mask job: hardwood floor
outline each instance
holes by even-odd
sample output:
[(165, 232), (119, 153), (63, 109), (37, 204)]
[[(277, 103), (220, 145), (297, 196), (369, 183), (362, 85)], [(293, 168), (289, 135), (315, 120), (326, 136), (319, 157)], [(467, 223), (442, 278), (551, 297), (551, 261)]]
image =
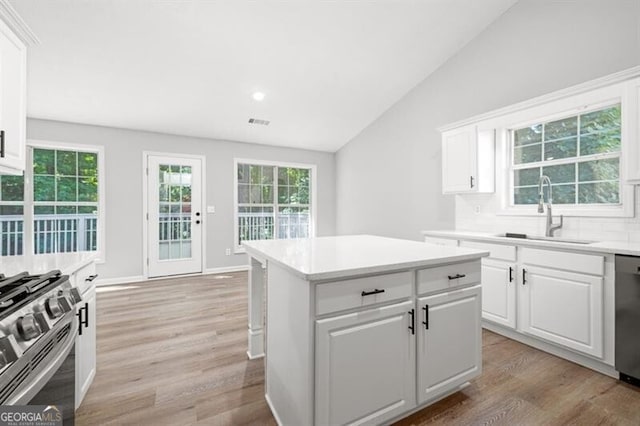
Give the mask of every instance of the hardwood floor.
[[(275, 425), (274, 420), (264, 399), (262, 360), (249, 361), (246, 356), (247, 306), (247, 273), (171, 279), (100, 288), (97, 298), (97, 340), (98, 362), (96, 378), (76, 416), (76, 425), (132, 424), (139, 425), (240, 425), (244, 424)], [(640, 390), (577, 365), (484, 330), (483, 339), (484, 374), (465, 389), (401, 421), (397, 425), (449, 424), (518, 425), (604, 424), (640, 425)]]

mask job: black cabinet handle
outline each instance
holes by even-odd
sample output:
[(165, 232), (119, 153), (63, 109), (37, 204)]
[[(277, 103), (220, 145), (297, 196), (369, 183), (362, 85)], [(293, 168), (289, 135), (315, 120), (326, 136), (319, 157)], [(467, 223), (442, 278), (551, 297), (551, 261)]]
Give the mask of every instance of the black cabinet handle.
[(474, 188), (474, 177), (472, 176), (470, 176), (470, 187), (473, 188)]
[(513, 267), (509, 267), (509, 282), (513, 282)]
[(523, 269), (522, 272), (522, 285), (525, 285), (527, 281), (526, 278), (526, 271), (527, 273), (526, 269)]
[(4, 158), (5, 156), (5, 132), (6, 131), (2, 130), (0, 132), (0, 158)]
[(202, 222), (200, 220), (196, 220), (195, 222), (196, 224), (200, 224)]
[(466, 277), (466, 274), (457, 274), (453, 276), (448, 276), (448, 279), (450, 280), (459, 279), (457, 278), (462, 278)]
[(196, 212), (195, 214), (196, 216), (200, 216), (200, 212)]
[(82, 316), (82, 312), (84, 309), (85, 308), (80, 308), (76, 314), (76, 317), (77, 315), (79, 320), (78, 327), (78, 333), (81, 337), (82, 334), (83, 326)]
[(409, 329), (411, 330), (411, 334), (414, 335), (415, 333), (415, 311), (416, 310), (412, 309), (409, 311), (408, 312), (411, 318), (410, 320), (410, 324), (408, 328)]
[(383, 293), (386, 291), (383, 289), (374, 289), (373, 291), (368, 291), (370, 292), (365, 291), (362, 291), (361, 294), (362, 297), (372, 295)]
[(429, 305), (425, 305), (422, 309), (425, 313), (425, 321), (422, 322), (423, 325), (425, 325), (425, 329), (428, 330), (429, 328)]
[(85, 314), (85, 318), (82, 322), (84, 327), (89, 327), (89, 307), (88, 302), (86, 303), (85, 304), (84, 310)]
[(86, 278), (85, 277), (85, 282), (91, 282), (95, 280), (98, 276), (98, 274), (94, 274), (92, 275), (91, 275)]

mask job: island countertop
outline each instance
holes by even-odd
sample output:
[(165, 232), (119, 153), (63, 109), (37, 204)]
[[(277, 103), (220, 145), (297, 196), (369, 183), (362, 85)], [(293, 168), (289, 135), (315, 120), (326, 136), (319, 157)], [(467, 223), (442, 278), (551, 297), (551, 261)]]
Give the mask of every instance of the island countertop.
[(487, 251), (463, 248), (431, 245), (422, 242), (367, 235), (348, 235), (344, 236), (321, 237), (305, 239), (269, 240), (245, 241), (243, 245), (250, 256), (274, 262), (288, 269), (294, 274), (308, 281), (326, 280), (398, 270), (474, 260), (489, 255)]

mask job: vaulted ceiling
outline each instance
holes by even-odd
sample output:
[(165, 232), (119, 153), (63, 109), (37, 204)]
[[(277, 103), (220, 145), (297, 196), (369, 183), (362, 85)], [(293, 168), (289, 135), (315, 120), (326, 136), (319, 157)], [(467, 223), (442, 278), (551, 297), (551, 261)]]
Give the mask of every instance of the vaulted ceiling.
[[(174, 134), (330, 151), (339, 149), (508, 9), (517, 0), (391, 0), (345, 1), (297, 0), (282, 1), (208, 0), (13, 0), (9, 1), (42, 42), (29, 51), (28, 110), (29, 117), (144, 130)], [(268, 126), (247, 123), (250, 118), (269, 120)], [(260, 103), (251, 97), (256, 90), (265, 94)]]

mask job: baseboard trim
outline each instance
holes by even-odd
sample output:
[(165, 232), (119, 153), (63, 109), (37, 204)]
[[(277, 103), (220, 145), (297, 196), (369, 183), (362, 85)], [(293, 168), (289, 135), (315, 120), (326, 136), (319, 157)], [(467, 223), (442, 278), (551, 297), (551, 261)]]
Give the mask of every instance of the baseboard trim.
[(98, 278), (96, 281), (96, 286), (104, 286), (144, 282), (149, 281), (153, 281), (170, 278), (174, 278), (192, 276), (205, 275), (249, 271), (249, 265), (239, 265), (230, 267), (208, 268), (204, 272), (197, 274), (190, 274), (149, 278), (142, 275), (134, 276), (129, 276), (110, 278)]
[(268, 394), (269, 393), (265, 393), (265, 399), (273, 415), (276, 422), (279, 426), (282, 426), (283, 424), (276, 410), (275, 409), (273, 404)]

